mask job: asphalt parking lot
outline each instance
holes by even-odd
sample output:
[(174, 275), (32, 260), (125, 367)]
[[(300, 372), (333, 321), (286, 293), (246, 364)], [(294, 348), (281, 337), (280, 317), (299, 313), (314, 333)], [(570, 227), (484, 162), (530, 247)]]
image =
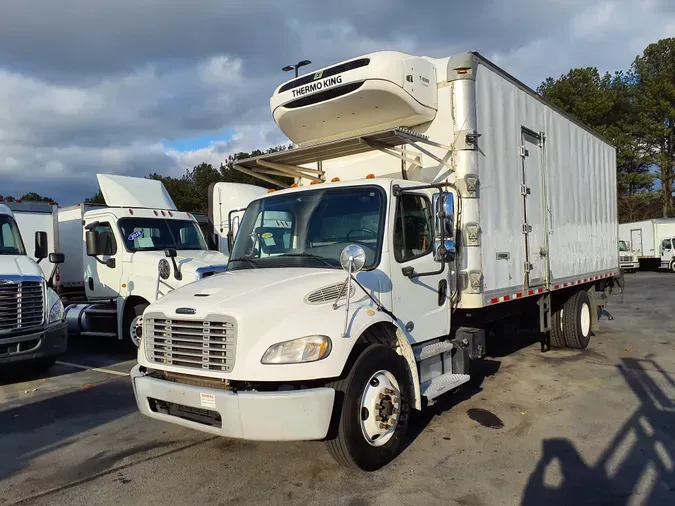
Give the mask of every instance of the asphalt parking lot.
[(537, 343), (525, 334), (493, 345), (481, 368), (485, 375), (481, 383), (448, 396), (414, 419), (414, 437), (406, 451), (392, 465), (374, 473), (354, 473), (341, 468), (331, 460), (320, 443), (259, 443), (221, 439), (139, 416), (127, 374), (135, 358), (119, 350), (115, 343), (73, 340), (69, 354), (43, 377), (3, 377), (0, 381), (0, 505), (21, 504), (168, 504), (341, 504), (355, 505), (434, 504), (469, 506), (496, 505), (638, 504), (643, 505), (675, 505), (675, 296), (675, 277), (667, 273), (638, 273), (626, 276), (626, 294), (614, 297), (598, 333), (584, 352), (555, 350), (542, 354)]

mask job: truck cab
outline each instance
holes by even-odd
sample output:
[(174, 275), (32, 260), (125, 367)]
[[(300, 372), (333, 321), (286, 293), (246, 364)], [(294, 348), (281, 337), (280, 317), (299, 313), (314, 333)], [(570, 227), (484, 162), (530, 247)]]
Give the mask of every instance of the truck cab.
[(69, 302), (65, 312), (72, 332), (91, 337), (116, 337), (134, 349), (138, 343), (136, 327), (146, 306), (176, 288), (225, 270), (227, 265), (227, 254), (210, 250), (198, 222), (191, 213), (178, 211), (162, 183), (158, 181), (124, 176), (98, 175), (99, 183), (107, 206), (75, 206), (59, 210), (59, 227), (62, 244), (68, 260), (61, 270), (62, 296)]
[(623, 271), (628, 272), (633, 272), (639, 269), (639, 260), (636, 254), (631, 251), (630, 246), (628, 242), (620, 239), (619, 244), (619, 266)]
[[(56, 265), (63, 262), (63, 255), (55, 252), (48, 253), (47, 236), (46, 231), (36, 231), (35, 238), (34, 260), (29, 256), (13, 213), (6, 205), (0, 203), (0, 365), (24, 363), (38, 369), (47, 369), (53, 365), (57, 357), (67, 350), (67, 328), (64, 318), (64, 307), (56, 292), (51, 288)], [(46, 278), (39, 263), (47, 258), (54, 266), (51, 277)]]
[(661, 239), (661, 268), (670, 270), (671, 272), (675, 272), (675, 237), (669, 237)]

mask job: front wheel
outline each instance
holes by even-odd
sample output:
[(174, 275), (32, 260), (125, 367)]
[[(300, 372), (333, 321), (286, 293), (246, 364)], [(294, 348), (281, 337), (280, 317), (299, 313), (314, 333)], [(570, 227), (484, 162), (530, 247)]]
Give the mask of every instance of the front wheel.
[(377, 470), (389, 463), (403, 450), (406, 441), (411, 395), (410, 377), (404, 359), (388, 346), (376, 344), (370, 346), (363, 351), (346, 377), (330, 385), (336, 390), (335, 412), (338, 419), (333, 422), (337, 424), (336, 434), (327, 441), (328, 451), (337, 462), (348, 467), (369, 471)]
[(124, 334), (123, 339), (125, 346), (132, 350), (136, 350), (139, 345), (139, 340), (136, 334), (136, 324), (141, 317), (145, 308), (150, 304), (146, 303), (139, 303), (126, 309), (125, 312), (123, 324), (123, 330)]

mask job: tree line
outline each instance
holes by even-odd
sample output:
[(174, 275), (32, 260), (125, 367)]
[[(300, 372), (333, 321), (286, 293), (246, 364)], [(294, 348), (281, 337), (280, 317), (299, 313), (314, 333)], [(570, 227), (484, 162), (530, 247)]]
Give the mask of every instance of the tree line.
[(548, 78), (537, 89), (538, 93), (598, 132), (617, 148), (617, 186), (619, 219), (622, 223), (654, 218), (675, 216), (673, 189), (675, 174), (675, 38), (667, 38), (651, 44), (633, 62), (628, 69), (601, 75), (596, 67), (575, 68), (556, 79)]
[[(617, 151), (617, 186), (619, 221), (624, 222), (661, 217), (675, 217), (675, 205), (673, 193), (675, 174), (675, 38), (666, 38), (647, 46), (641, 55), (637, 56), (628, 69), (601, 74), (596, 67), (575, 68), (557, 78), (548, 77), (537, 89), (538, 93), (597, 132), (615, 146)], [(146, 177), (162, 181), (179, 209), (199, 213), (207, 212), (209, 184), (217, 182), (238, 182), (270, 187), (269, 184), (237, 171), (233, 166), (237, 160), (285, 150), (292, 146), (284, 145), (260, 151), (230, 155), (218, 168), (205, 162), (187, 170), (182, 177), (170, 177), (154, 172)], [(31, 193), (23, 196), (22, 200), (38, 200), (47, 201), (51, 199)], [(104, 204), (103, 196), (100, 191), (85, 202)]]

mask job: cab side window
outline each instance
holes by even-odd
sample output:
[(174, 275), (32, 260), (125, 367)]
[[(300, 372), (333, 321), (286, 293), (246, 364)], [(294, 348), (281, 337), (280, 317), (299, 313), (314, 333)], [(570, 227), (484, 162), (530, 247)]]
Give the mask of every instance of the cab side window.
[(671, 239), (664, 239), (661, 246), (662, 250), (669, 250), (672, 248)]
[(405, 194), (398, 197), (395, 221), (393, 243), (395, 258), (400, 264), (425, 255), (432, 251), (433, 244), (431, 222), (431, 208), (429, 200), (423, 196), (410, 194)]
[(100, 222), (94, 229), (97, 233), (100, 251), (104, 251), (103, 256), (111, 256), (116, 254), (117, 250), (117, 246), (112, 227), (108, 222)]

